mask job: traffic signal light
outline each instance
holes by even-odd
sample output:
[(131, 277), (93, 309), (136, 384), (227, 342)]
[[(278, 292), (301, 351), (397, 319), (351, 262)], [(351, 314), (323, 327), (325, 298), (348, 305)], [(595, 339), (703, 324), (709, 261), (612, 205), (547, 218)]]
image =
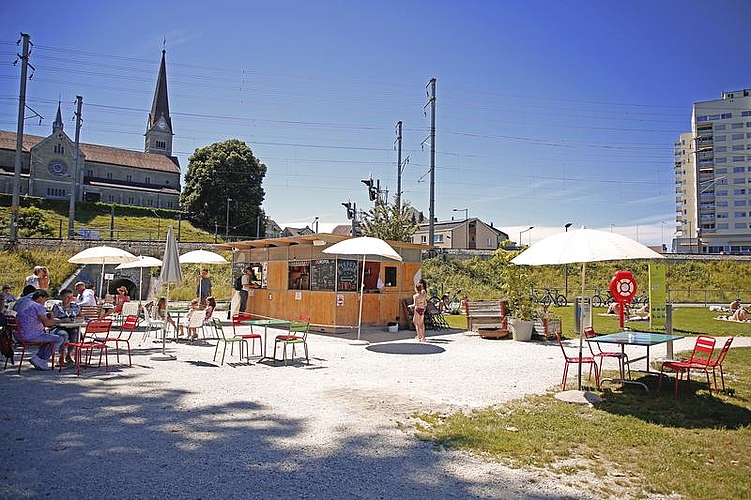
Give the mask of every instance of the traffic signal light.
[(342, 203), (342, 205), (346, 208), (347, 214), (347, 218), (350, 220), (354, 219), (355, 215), (356, 206), (354, 203), (350, 202)]

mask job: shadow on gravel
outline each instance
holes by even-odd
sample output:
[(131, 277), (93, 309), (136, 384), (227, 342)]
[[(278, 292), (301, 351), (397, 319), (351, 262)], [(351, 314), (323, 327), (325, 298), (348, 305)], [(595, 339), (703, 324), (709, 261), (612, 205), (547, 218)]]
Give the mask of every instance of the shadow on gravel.
[[(290, 416), (282, 405), (271, 408), (254, 400), (256, 395), (276, 388), (255, 385), (252, 378), (229, 376), (227, 370), (212, 371), (211, 390), (177, 389), (168, 376), (159, 379), (135, 366), (106, 377), (78, 377), (26, 370), (19, 376), (9, 370), (0, 375), (0, 457), (0, 498), (333, 498), (554, 498), (552, 494), (539, 494), (534, 484), (520, 485), (501, 470), (468, 478), (454, 472), (462, 457), (434, 450), (432, 443), (411, 438), (391, 424), (375, 424), (360, 432), (349, 415), (332, 428), (317, 428), (318, 420)], [(302, 412), (294, 405), (294, 415), (322, 412), (340, 403), (354, 412), (351, 399), (337, 403), (322, 395)], [(413, 353), (437, 352), (442, 348), (426, 344), (401, 344), (393, 346), (377, 346), (382, 352)], [(358, 390), (346, 397), (363, 396)], [(368, 404), (381, 405), (377, 398)], [(189, 375), (200, 378), (200, 371)]]
[(366, 349), (373, 352), (388, 354), (421, 355), (436, 354), (445, 352), (445, 349), (439, 346), (428, 343), (389, 343), (387, 344), (369, 345)]

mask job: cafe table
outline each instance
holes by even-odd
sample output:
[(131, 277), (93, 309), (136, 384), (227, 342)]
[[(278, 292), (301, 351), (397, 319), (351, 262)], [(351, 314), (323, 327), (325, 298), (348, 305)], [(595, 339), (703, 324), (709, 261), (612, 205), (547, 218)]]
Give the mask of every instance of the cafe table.
[(169, 315), (173, 315), (176, 317), (175, 322), (176, 327), (175, 328), (174, 339), (175, 343), (178, 339), (178, 336), (180, 324), (180, 319), (182, 314), (186, 314), (191, 310), (188, 308), (168, 308), (167, 311)]
[(262, 352), (262, 357), (257, 361), (260, 362), (266, 359), (272, 359), (267, 356), (267, 339), (268, 327), (282, 327), (289, 326), (291, 322), (289, 321), (274, 319), (243, 319), (240, 323), (255, 326), (264, 326), (264, 338)]
[[(594, 342), (610, 344), (617, 344), (621, 346), (621, 352), (625, 352), (625, 346), (630, 345), (646, 347), (646, 355), (635, 358), (629, 358), (627, 362), (629, 365), (637, 361), (646, 359), (646, 371), (650, 372), (650, 347), (664, 343), (666, 342), (667, 356), (672, 359), (673, 351), (673, 341), (683, 338), (683, 336), (647, 332), (633, 331), (623, 331), (585, 339), (589, 342)], [(641, 382), (629, 380), (625, 378), (623, 365), (621, 365), (620, 378), (606, 378), (601, 380), (606, 381), (606, 380), (628, 384), (628, 383), (642, 386), (646, 390), (648, 390), (647, 386)]]

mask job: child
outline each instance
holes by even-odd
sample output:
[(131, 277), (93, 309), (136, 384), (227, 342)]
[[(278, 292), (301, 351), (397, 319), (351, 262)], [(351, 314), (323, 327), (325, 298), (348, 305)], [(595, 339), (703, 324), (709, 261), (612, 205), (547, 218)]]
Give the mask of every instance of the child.
[[(186, 322), (189, 323), (191, 318), (194, 314), (201, 314), (199, 307), (199, 299), (192, 299), (190, 305), (190, 309), (186, 316)], [(197, 339), (198, 337), (197, 328), (190, 328), (187, 334), (187, 338)], [(180, 331), (180, 336), (184, 335), (183, 334), (183, 329), (181, 324)]]

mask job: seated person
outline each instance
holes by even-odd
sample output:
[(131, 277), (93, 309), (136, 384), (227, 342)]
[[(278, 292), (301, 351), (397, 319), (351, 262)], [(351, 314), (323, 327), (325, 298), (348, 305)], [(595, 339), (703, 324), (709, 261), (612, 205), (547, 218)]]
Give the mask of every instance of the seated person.
[(58, 351), (64, 339), (59, 336), (45, 332), (45, 328), (55, 326), (57, 321), (48, 317), (44, 304), (49, 298), (48, 291), (39, 288), (31, 294), (30, 299), (23, 302), (19, 308), (17, 317), (18, 327), (16, 333), (18, 340), (29, 342), (49, 342), (53, 344), (52, 349), (48, 343), (40, 345), (38, 351), (29, 361), (37, 370), (49, 370), (48, 359), (53, 353)]
[(77, 296), (74, 302), (80, 306), (97, 306), (96, 298), (94, 290), (91, 288), (87, 287), (85, 283), (79, 280), (74, 286)]
[(205, 319), (206, 321), (210, 321), (217, 304), (216, 303), (214, 296), (210, 296), (206, 298), (206, 305), (207, 303), (204, 313), (205, 311)]
[[(619, 302), (613, 301), (608, 307), (607, 315), (608, 314), (620, 315), (621, 306)], [(630, 317), (630, 309), (627, 303), (624, 310), (624, 317)]]
[(114, 307), (107, 312), (106, 313), (102, 312), (102, 317), (106, 315), (114, 314), (122, 314), (123, 304), (130, 301), (127, 288), (124, 286), (122, 286), (117, 289), (117, 294), (114, 301)]
[[(52, 318), (65, 322), (73, 322), (80, 318), (80, 307), (74, 301), (75, 296), (72, 290), (68, 289), (63, 289), (59, 295), (61, 302), (54, 304), (51, 313)], [(65, 342), (77, 342), (79, 338), (79, 327), (65, 327), (57, 326), (50, 330), (50, 333), (61, 336)], [(70, 345), (68, 348), (63, 359), (63, 354), (64, 344), (61, 345), (60, 360), (60, 365), (64, 362), (73, 363), (71, 355), (75, 349)]]
[(439, 302), (438, 308), (440, 313), (448, 313), (450, 310), (450, 299), (448, 294), (443, 294)]
[(4, 301), (7, 302), (13, 302), (17, 300), (15, 296), (12, 294), (10, 285), (8, 284), (3, 284), (2, 288), (2, 292), (4, 296)]
[(176, 323), (169, 314), (167, 310), (167, 304), (166, 297), (160, 297), (155, 307), (156, 309), (152, 307), (152, 311), (149, 311), (153, 318), (159, 320), (164, 321), (169, 324), (172, 325), (173, 329), (177, 330), (177, 326)]
[(741, 308), (741, 298), (737, 298), (729, 304), (729, 312), (733, 313), (740, 308)]
[(730, 319), (733, 321), (739, 321), (743, 322), (748, 320), (748, 314), (745, 308), (741, 307), (738, 307), (733, 314)]
[(23, 289), (21, 295), (15, 303), (13, 304), (12, 309), (18, 313), (25, 302), (31, 300), (31, 298), (36, 289), (33, 285), (26, 285)]

